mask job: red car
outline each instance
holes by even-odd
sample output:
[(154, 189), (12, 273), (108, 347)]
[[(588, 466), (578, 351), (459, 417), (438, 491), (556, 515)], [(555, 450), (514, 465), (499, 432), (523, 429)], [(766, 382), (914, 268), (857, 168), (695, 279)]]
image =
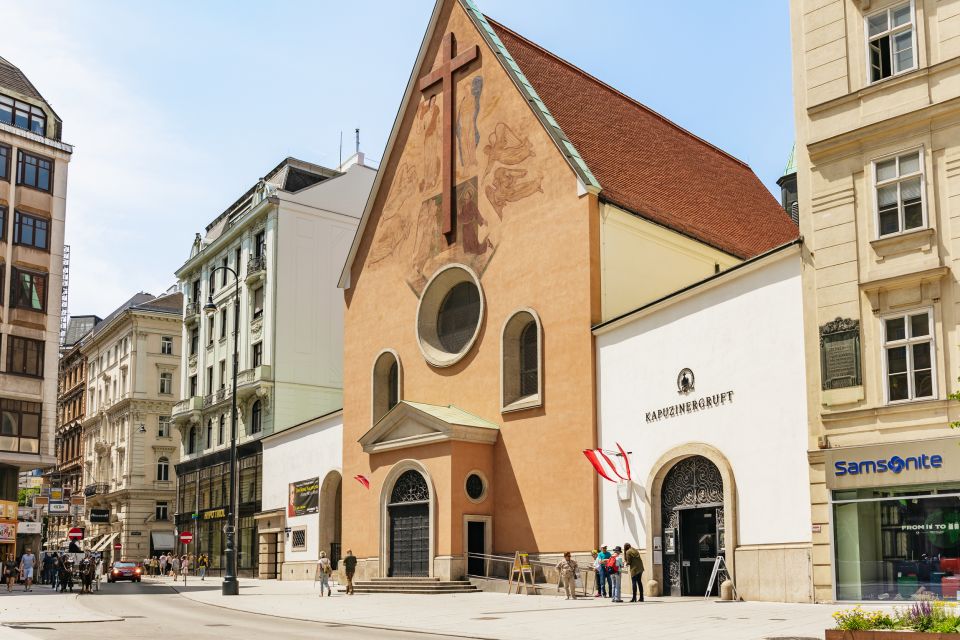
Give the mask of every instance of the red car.
[(121, 580), (129, 580), (135, 582), (141, 582), (142, 569), (136, 562), (116, 561), (113, 564), (107, 578), (108, 582), (111, 583)]

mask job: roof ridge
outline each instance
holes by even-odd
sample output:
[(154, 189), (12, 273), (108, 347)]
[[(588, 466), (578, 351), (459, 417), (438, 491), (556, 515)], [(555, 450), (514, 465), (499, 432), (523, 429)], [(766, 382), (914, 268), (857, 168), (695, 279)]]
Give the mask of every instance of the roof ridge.
[(623, 98), (634, 105), (656, 117), (665, 123), (689, 136), (722, 155), (749, 169), (751, 168), (747, 163), (703, 138), (676, 123), (660, 113), (654, 110), (586, 71), (494, 19), (483, 13), (485, 19), (499, 28), (522, 40), (531, 46), (594, 83)]

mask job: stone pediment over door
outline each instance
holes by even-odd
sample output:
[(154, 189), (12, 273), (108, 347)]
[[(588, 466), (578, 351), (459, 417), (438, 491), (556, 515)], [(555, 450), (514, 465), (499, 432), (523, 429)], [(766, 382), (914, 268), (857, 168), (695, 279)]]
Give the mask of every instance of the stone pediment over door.
[(496, 441), (499, 433), (499, 426), (460, 409), (452, 405), (443, 406), (401, 401), (383, 416), (359, 441), (366, 453), (373, 453), (448, 441), (474, 442), (493, 445)]

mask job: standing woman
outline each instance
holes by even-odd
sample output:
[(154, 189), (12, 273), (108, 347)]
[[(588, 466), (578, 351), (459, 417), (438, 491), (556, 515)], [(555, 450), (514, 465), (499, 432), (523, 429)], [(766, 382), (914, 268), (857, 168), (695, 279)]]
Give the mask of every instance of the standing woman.
[(173, 556), (170, 562), (171, 566), (171, 573), (174, 579), (176, 580), (178, 576), (180, 569), (180, 564), (181, 562), (179, 556)]
[(332, 566), (324, 551), (320, 551), (317, 567), (317, 573), (321, 583), (321, 590), (320, 597), (323, 597), (324, 589), (326, 589), (327, 595), (329, 598), (332, 594), (329, 582), (330, 577), (332, 573)]
[(205, 579), (206, 572), (208, 563), (206, 554), (200, 554), (197, 562), (199, 573), (201, 580)]
[(7, 590), (8, 592), (12, 591), (13, 586), (19, 574), (19, 568), (13, 553), (9, 553), (6, 560), (3, 565), (3, 571), (4, 579), (7, 585)]

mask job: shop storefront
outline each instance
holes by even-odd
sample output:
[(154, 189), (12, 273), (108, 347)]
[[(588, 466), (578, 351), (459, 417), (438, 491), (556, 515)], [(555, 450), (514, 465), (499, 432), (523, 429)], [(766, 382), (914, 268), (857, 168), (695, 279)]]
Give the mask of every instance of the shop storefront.
[(956, 600), (960, 586), (960, 438), (949, 438), (864, 447), (841, 448), (827, 451), (827, 485), (831, 499), (831, 513), (834, 536), (834, 565), (837, 600), (913, 600), (930, 598)]
[[(226, 527), (229, 495), (229, 451), (222, 451), (177, 466), (178, 492), (177, 528), (179, 532), (189, 531), (194, 534), (194, 541), (186, 548), (178, 543), (175, 551), (180, 553), (205, 554), (209, 557), (211, 570), (216, 572), (225, 568)], [(240, 576), (255, 576), (258, 568), (258, 543), (254, 515), (261, 510), (262, 482), (262, 463), (261, 442), (255, 441), (238, 447), (237, 478), (238, 482), (237, 565)]]

